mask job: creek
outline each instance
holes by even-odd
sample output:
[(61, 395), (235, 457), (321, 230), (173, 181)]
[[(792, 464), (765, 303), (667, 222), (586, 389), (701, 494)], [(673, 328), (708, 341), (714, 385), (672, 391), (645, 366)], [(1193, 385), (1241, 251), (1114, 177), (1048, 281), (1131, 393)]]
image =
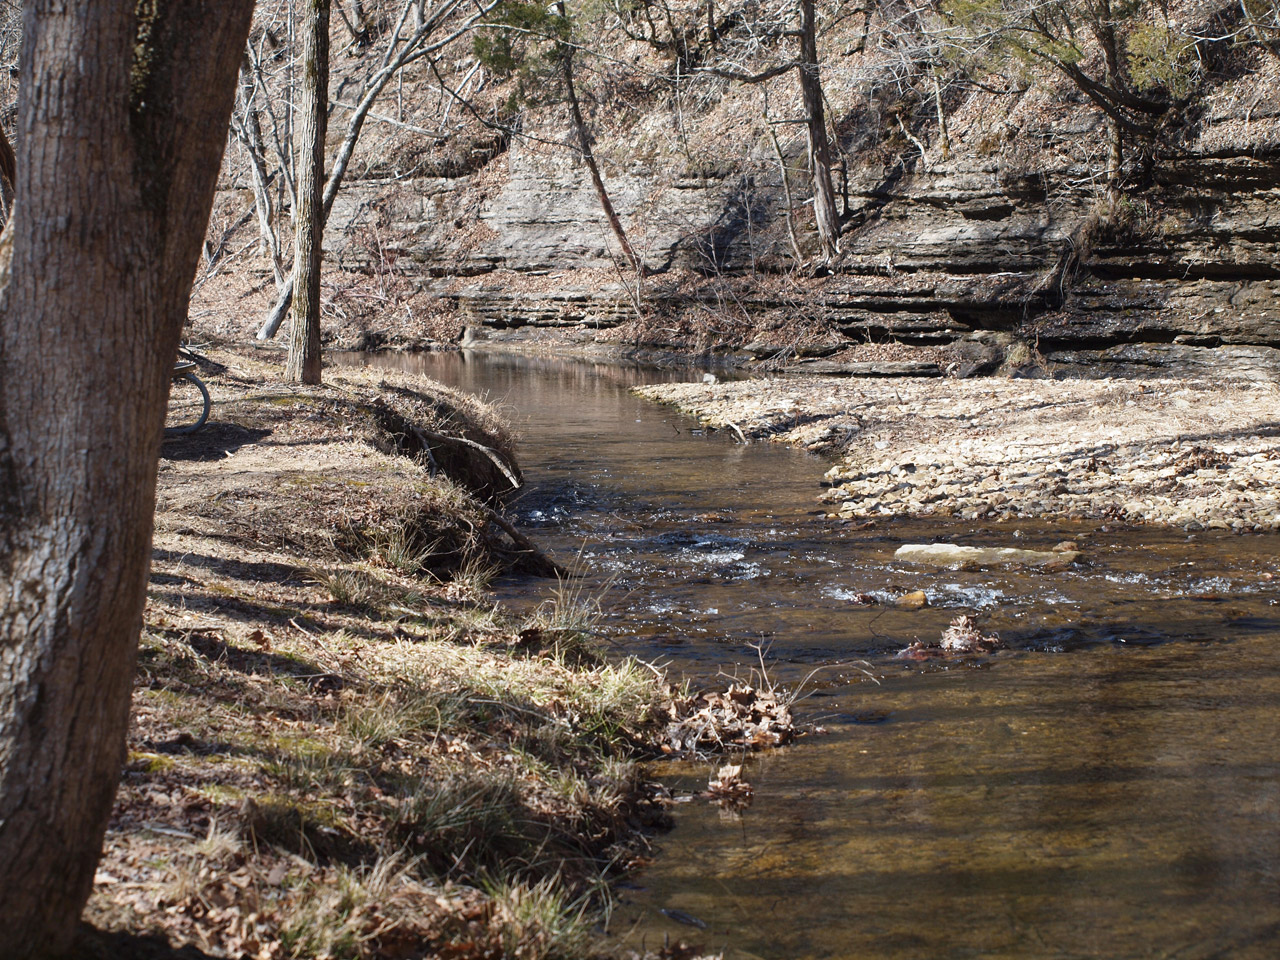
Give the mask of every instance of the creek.
[[(743, 776), (755, 787), (754, 804), (737, 817), (697, 799), (675, 805), (675, 828), (657, 838), (655, 860), (622, 888), (611, 928), (632, 950), (684, 939), (729, 957), (818, 958), (1275, 957), (1280, 939), (1280, 583), (1270, 580), (1280, 538), (1059, 523), (987, 525), (949, 521), (886, 521), (865, 529), (827, 519), (816, 501), (824, 463), (806, 453), (769, 444), (743, 445), (627, 393), (634, 384), (702, 375), (498, 354), (371, 356), (355, 361), (416, 371), (501, 404), (517, 425), (527, 489), (509, 507), (527, 533), (563, 560), (582, 559), (581, 597), (599, 600), (609, 644), (704, 683), (749, 675), (765, 662), (771, 681), (801, 690), (797, 719), (823, 728), (791, 747), (747, 758)], [(933, 541), (1046, 549), (1066, 538), (1080, 543), (1083, 560), (1063, 573), (999, 568), (960, 573), (894, 562), (901, 543)], [(976, 661), (908, 663), (893, 656), (914, 639), (933, 640), (961, 612), (1002, 637), (1005, 648)], [(705, 788), (712, 766), (669, 762), (655, 772), (683, 799)], [(503, 601), (527, 609), (549, 598), (547, 581), (509, 578), (496, 585)], [(906, 590), (925, 590), (930, 606), (910, 612), (891, 603)]]

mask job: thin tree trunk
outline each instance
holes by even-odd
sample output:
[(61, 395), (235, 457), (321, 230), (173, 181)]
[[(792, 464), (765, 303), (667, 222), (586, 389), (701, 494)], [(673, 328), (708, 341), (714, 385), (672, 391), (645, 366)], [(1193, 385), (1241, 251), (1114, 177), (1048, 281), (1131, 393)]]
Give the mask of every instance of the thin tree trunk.
[(941, 84), (936, 74), (933, 79), (935, 107), (939, 131), (939, 136), (943, 159), (949, 158), (951, 151), (950, 137)]
[(633, 249), (607, 192), (591, 147), (591, 138), (577, 96), (572, 64), (573, 48), (569, 43), (561, 43), (560, 59), (576, 137), (583, 160), (588, 169), (603, 212), (627, 260), (641, 278), (648, 273), (643, 262)]
[(338, 10), (340, 18), (347, 30), (353, 41), (358, 42), (362, 39), (364, 32), (363, 17), (359, 10), (359, 4), (356, 5), (357, 14), (354, 23), (350, 16), (348, 15), (342, 0), (336, 0), (335, 4)]
[(832, 162), (830, 145), (827, 134), (816, 41), (816, 17), (814, 0), (800, 0), (802, 20), (801, 29), (801, 56), (798, 70), (808, 135), (808, 157), (813, 186), (813, 199), (815, 223), (824, 260), (830, 260), (839, 253), (839, 238), (840, 226), (831, 171)]
[[(1111, 90), (1119, 92), (1126, 90), (1125, 76), (1121, 64), (1120, 41), (1115, 30), (1115, 22), (1109, 0), (1100, 0), (1096, 11), (1097, 21), (1094, 32), (1103, 52), (1106, 84)], [(1113, 205), (1120, 199), (1124, 154), (1124, 133), (1118, 116), (1108, 114), (1106, 121), (1108, 137), (1108, 150), (1106, 174), (1108, 199)]]
[(258, 112), (252, 103), (253, 79), (247, 74), (250, 68), (247, 62), (242, 65), (242, 78), (241, 89), (244, 100), (244, 114), (233, 121), (233, 129), (248, 154), (252, 185), (258, 216), (262, 252), (266, 254), (270, 261), (277, 290), (282, 289), (286, 281), (282, 252), (275, 224), (275, 210), (271, 194), (270, 177), (267, 171), (265, 159), (266, 149), (262, 136)]
[[(369, 79), (361, 99), (352, 112), (343, 141), (335, 155), (324, 190), (322, 224), (326, 224), (335, 199), (349, 165), (364, 125), (376, 100), (390, 80), (408, 64), (446, 47), (463, 35), (477, 22), (497, 6), (501, 0), (477, 0), (461, 22), (452, 22), (441, 38), (428, 42), (434, 30), (448, 19), (461, 5), (457, 0), (446, 0), (434, 6), (432, 14), (424, 18), (422, 26), (407, 38), (402, 37), (400, 28), (411, 10), (410, 4), (403, 7), (400, 23), (392, 33), (393, 41), (385, 53), (382, 64)], [(257, 333), (257, 339), (266, 340), (275, 336), (292, 303), (294, 288), (291, 278), (280, 292), (276, 303), (267, 319)]]
[(13, 149), (2, 129), (0, 129), (0, 229), (7, 222), (13, 210), (14, 188), (16, 181), (16, 157)]
[(294, 279), (291, 275), (286, 281), (284, 287), (279, 291), (276, 302), (266, 320), (257, 335), (257, 340), (268, 340), (275, 336), (290, 310), (293, 301), (294, 287)]
[[(352, 113), (343, 141), (336, 154), (324, 189), (322, 227), (327, 224), (327, 220), (360, 136), (373, 104), (391, 78), (408, 62), (419, 55), (422, 49), (418, 44), (422, 37), (417, 37), (393, 58), (389, 49), (386, 61), (369, 82), (368, 88)], [(279, 293), (275, 305), (257, 334), (257, 340), (268, 340), (275, 336), (291, 306), (294, 292), (294, 283), (291, 276)], [(487, 13), (493, 6), (491, 1), (480, 9), (479, 14)]]
[(1115, 119), (1108, 117), (1106, 123), (1108, 138), (1108, 152), (1106, 173), (1108, 198), (1113, 204), (1120, 200), (1123, 175), (1124, 145), (1123, 132), (1121, 126)]
[(320, 302), (321, 261), (324, 226), (324, 173), (328, 96), (330, 0), (310, 0), (304, 31), (301, 65), (303, 76), (298, 133), (298, 207), (295, 213), (295, 255), (293, 286), (298, 295), (293, 301), (293, 320), (286, 372), (286, 380), (311, 384), (321, 383)]
[(16, 192), (20, 204), (0, 246), (0, 679), (0, 922), (6, 959), (65, 956), (92, 882), (122, 765), (136, 650), (148, 575), (157, 462), (170, 373), (208, 218), (233, 99), (236, 71), (252, 12), (251, 0), (175, 0), (147, 5), (131, 0), (30, 0), (25, 6)]
[[(774, 152), (778, 163), (781, 179), (785, 202), (785, 220), (793, 254), (798, 264), (803, 264), (804, 258), (801, 251), (794, 225), (793, 208), (793, 199), (790, 184), (789, 171), (780, 144), (773, 126), (769, 124), (769, 131)], [(769, 123), (766, 107), (766, 123)]]

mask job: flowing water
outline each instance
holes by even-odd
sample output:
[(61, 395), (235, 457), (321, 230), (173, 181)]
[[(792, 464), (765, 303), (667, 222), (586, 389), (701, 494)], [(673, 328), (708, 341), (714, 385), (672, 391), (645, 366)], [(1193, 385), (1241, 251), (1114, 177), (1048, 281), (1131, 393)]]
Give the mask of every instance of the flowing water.
[[(741, 445), (627, 393), (633, 384), (690, 375), (561, 361), (457, 353), (362, 360), (415, 370), (504, 404), (520, 429), (527, 488), (511, 509), (538, 543), (588, 567), (583, 595), (601, 597), (605, 632), (616, 647), (705, 681), (719, 674), (747, 675), (764, 660), (773, 681), (804, 689), (796, 714), (825, 731), (745, 763), (755, 803), (738, 817), (697, 799), (675, 806), (675, 829), (657, 839), (656, 859), (625, 888), (611, 928), (635, 949), (683, 939), (731, 957), (796, 958), (1077, 957), (1274, 958), (1280, 947), (1280, 538), (1039, 524), (978, 526), (956, 522), (886, 522), (865, 530), (826, 519), (815, 498), (824, 463), (804, 453), (767, 444)], [(1079, 542), (1085, 559), (1068, 572), (933, 570), (893, 562), (900, 543), (938, 540), (1047, 549), (1065, 538)], [(907, 663), (892, 656), (913, 639), (933, 640), (961, 612), (1004, 639), (1005, 649), (972, 664)], [(681, 799), (704, 789), (710, 768), (670, 763), (656, 772)], [(551, 594), (545, 581), (509, 580), (498, 587), (509, 604), (531, 607)], [(925, 590), (931, 605), (913, 613), (891, 604), (905, 590)]]

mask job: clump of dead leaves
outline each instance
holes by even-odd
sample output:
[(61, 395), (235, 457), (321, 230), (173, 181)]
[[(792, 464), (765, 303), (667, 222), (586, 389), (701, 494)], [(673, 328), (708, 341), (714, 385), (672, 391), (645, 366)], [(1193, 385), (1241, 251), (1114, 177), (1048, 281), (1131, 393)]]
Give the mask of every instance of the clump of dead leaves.
[(668, 756), (705, 757), (732, 749), (758, 750), (791, 743), (797, 735), (789, 698), (774, 687), (734, 682), (725, 692), (711, 691), (686, 698), (672, 697), (668, 707), (668, 721), (660, 745), (661, 751)]
[(742, 778), (742, 765), (728, 764), (719, 767), (717, 771), (709, 780), (705, 798), (713, 801), (724, 810), (733, 813), (737, 813), (749, 806), (753, 800), (754, 792), (752, 785)]
[(960, 615), (950, 623), (937, 642), (928, 644), (917, 640), (897, 654), (898, 659), (923, 660), (953, 656), (974, 656), (988, 653), (1003, 645), (998, 635), (994, 634), (984, 636), (974, 621), (967, 615)]

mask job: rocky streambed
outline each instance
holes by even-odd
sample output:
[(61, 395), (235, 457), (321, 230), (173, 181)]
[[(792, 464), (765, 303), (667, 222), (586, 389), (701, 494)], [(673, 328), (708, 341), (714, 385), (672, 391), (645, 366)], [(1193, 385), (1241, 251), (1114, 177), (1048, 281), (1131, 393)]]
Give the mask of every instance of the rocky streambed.
[(808, 376), (789, 376), (725, 382), (668, 383), (644, 387), (637, 392), (696, 416), (709, 428), (725, 430), (746, 441), (769, 440), (797, 444), (835, 457), (823, 496), (832, 517), (851, 519), (890, 516), (953, 516), (963, 519), (1064, 518), (1252, 531), (1280, 530), (1280, 385), (1270, 382), (1182, 380), (836, 379)]

